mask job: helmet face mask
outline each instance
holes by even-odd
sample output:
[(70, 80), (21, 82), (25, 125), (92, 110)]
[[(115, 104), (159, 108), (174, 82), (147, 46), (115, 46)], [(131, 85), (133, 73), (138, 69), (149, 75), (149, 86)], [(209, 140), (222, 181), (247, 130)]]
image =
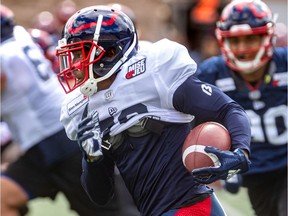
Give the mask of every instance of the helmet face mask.
[[(100, 47), (96, 45), (90, 41), (80, 41), (82, 42), (77, 42), (62, 46), (61, 49), (57, 48), (56, 55), (58, 56), (59, 60), (60, 67), (60, 71), (57, 75), (60, 82), (65, 92), (68, 93), (72, 91), (80, 86), (89, 79), (89, 67), (98, 61), (104, 55), (105, 51)], [(91, 57), (91, 52), (93, 49), (94, 46), (96, 50), (95, 56)], [(93, 58), (90, 62), (89, 60)], [(78, 75), (81, 74), (81, 76)]]
[[(217, 23), (217, 27), (215, 32), (223, 54), (227, 64), (233, 70), (246, 74), (252, 73), (267, 63), (271, 59), (273, 46), (274, 26), (274, 22), (272, 14), (266, 4), (259, 0), (234, 0), (223, 9), (220, 19)], [(259, 36), (259, 44), (258, 48), (249, 48), (249, 46), (244, 50), (236, 51), (232, 49), (229, 41), (234, 37), (249, 37), (253, 38), (253, 36)], [(255, 57), (251, 59), (244, 59), (238, 57), (240, 56), (249, 55)]]
[[(74, 14), (67, 22), (64, 28), (63, 35), (63, 39), (59, 41), (56, 54), (59, 58), (60, 62), (60, 71), (58, 78), (66, 93), (68, 93), (79, 87), (81, 92), (85, 95), (89, 96), (97, 92), (97, 83), (109, 78), (113, 74), (118, 72), (123, 63), (136, 53), (138, 44), (138, 40), (133, 23), (128, 16), (121, 12), (104, 6), (93, 6), (81, 10)], [(84, 74), (81, 79), (74, 76), (80, 71)], [(81, 55), (80, 59), (76, 61), (76, 55)]]

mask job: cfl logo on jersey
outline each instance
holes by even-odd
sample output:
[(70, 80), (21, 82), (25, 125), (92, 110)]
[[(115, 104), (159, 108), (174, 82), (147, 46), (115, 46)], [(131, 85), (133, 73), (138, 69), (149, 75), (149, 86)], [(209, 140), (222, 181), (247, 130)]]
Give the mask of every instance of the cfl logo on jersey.
[(212, 95), (212, 87), (208, 85), (204, 84), (202, 84), (201, 87), (202, 91), (206, 94), (210, 96)]
[(130, 79), (139, 75), (143, 74), (146, 70), (146, 58), (142, 59), (129, 66), (128, 67), (128, 71), (126, 75), (126, 79)]
[(108, 110), (110, 116), (112, 116), (116, 114), (117, 110), (117, 108), (115, 107), (109, 107)]

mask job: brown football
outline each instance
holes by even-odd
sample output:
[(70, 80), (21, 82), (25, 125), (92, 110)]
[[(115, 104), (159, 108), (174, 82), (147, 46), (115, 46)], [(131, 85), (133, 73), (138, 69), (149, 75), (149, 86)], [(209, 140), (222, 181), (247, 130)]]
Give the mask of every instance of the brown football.
[(186, 139), (183, 145), (182, 150), (182, 157), (183, 163), (187, 170), (190, 172), (195, 169), (205, 167), (213, 166), (217, 166), (218, 162), (217, 157), (213, 157), (213, 155), (208, 155), (204, 150), (205, 146), (212, 146), (222, 150), (229, 150), (231, 147), (231, 141), (229, 133), (227, 129), (222, 125), (216, 122), (206, 122), (197, 126), (191, 130)]

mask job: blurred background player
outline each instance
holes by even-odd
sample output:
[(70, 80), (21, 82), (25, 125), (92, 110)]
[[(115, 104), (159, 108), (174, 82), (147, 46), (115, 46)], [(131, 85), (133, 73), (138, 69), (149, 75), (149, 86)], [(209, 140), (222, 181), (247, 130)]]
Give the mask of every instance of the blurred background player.
[(20, 149), (18, 144), (16, 144), (13, 140), (12, 135), (9, 129), (7, 124), (5, 122), (1, 121), (0, 124), (0, 136), (1, 156), (1, 171), (5, 170), (7, 168), (8, 164), (16, 160), (21, 154), (22, 153)]
[(51, 35), (47, 32), (43, 30), (34, 28), (29, 28), (27, 30), (31, 36), (34, 42), (39, 45), (43, 52), (46, 58), (50, 61), (53, 71), (57, 74), (59, 71), (59, 63), (58, 59), (55, 54), (56, 45)]
[(288, 121), (287, 116), (288, 111), (287, 106), (287, 47), (276, 48), (272, 47), (275, 40), (275, 18), (270, 10), (265, 3), (259, 0), (234, 0), (225, 7), (217, 24), (216, 33), (222, 52), (222, 56), (213, 57), (205, 61), (199, 66), (198, 77), (202, 80), (215, 85), (240, 104), (246, 111), (249, 117), (252, 131), (251, 152), (251, 169), (246, 173), (231, 181), (226, 181), (226, 187), (228, 191), (237, 192), (243, 176), (243, 186), (247, 187), (250, 200), (256, 215), (261, 216), (283, 216), (287, 215), (287, 128)]
[(55, 44), (57, 44), (61, 34), (58, 29), (57, 27), (58, 23), (54, 15), (54, 14), (49, 11), (41, 11), (33, 17), (31, 25), (32, 25), (32, 28), (43, 30), (51, 35), (52, 41)]
[(75, 2), (71, 0), (62, 0), (64, 1), (60, 1), (56, 7), (54, 13), (56, 20), (57, 27), (59, 34), (61, 34), (64, 26), (68, 19), (77, 11), (77, 7)]
[(67, 20), (77, 11), (77, 7), (74, 1), (70, 0), (63, 0), (58, 3), (53, 12), (47, 11), (42, 11), (35, 15), (31, 23), (32, 27), (27, 30), (31, 35), (33, 39), (42, 49), (44, 53), (46, 58), (51, 62), (54, 72), (57, 73), (59, 72), (59, 64), (58, 59), (55, 54), (55, 50), (58, 43), (58, 41), (61, 37), (62, 30)]
[(75, 2), (71, 0), (64, 0), (59, 2), (56, 6), (54, 11), (52, 12), (46, 10), (42, 11), (35, 15), (33, 19), (31, 24), (33, 29), (34, 28), (39, 29), (49, 33), (52, 37), (54, 43), (55, 43), (56, 46), (58, 41), (61, 37), (61, 35), (63, 27), (66, 22), (77, 10), (77, 8)]
[[(126, 206), (122, 206), (123, 201), (119, 202), (120, 198), (118, 192), (110, 204), (104, 207), (100, 207), (93, 204), (84, 191), (80, 183), (81, 167), (81, 161), (82, 155), (76, 142), (71, 142), (67, 137), (63, 127), (59, 120), (60, 114), (60, 109), (64, 96), (63, 92), (49, 63), (38, 46), (33, 41), (29, 34), (22, 26), (15, 26), (13, 11), (3, 5), (0, 5), (1, 22), (1, 44), (0, 48), (1, 66), (1, 118), (8, 126), (15, 141), (19, 146), (23, 154), (13, 162), (10, 163), (1, 173), (1, 215), (5, 216), (24, 215), (28, 210), (26, 206), (29, 201), (38, 197), (47, 197), (54, 199), (59, 192), (62, 192), (68, 200), (71, 209), (76, 211), (80, 216), (99, 215), (120, 215), (125, 216), (129, 215), (133, 216), (137, 215), (137, 211), (134, 207), (134, 212), (127, 212)], [(126, 191), (122, 191), (125, 198), (125, 202), (128, 202), (130, 196)]]

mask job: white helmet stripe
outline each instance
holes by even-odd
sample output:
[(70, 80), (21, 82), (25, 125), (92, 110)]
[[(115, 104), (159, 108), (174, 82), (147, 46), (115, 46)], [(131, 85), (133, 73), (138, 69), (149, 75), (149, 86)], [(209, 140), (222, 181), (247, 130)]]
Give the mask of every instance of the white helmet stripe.
[(97, 23), (94, 35), (93, 41), (94, 41), (97, 45), (98, 41), (100, 35), (100, 32), (102, 24), (103, 19), (103, 15), (100, 14), (98, 17)]

